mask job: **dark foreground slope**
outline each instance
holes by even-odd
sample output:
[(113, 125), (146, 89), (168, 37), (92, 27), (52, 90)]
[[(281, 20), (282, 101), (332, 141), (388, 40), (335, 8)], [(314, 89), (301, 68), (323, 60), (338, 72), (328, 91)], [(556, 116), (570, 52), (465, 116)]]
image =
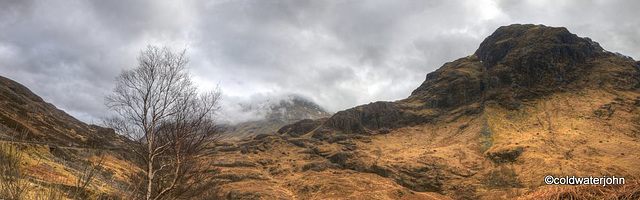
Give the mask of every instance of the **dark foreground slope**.
[[(473, 55), (444, 64), (441, 68), (427, 75), (426, 79), (408, 98), (394, 102), (377, 102), (338, 112), (328, 119), (304, 120), (285, 126), (271, 136), (262, 135), (249, 141), (222, 144), (218, 149), (221, 157), (216, 165), (220, 166), (223, 175), (216, 177), (224, 183), (218, 190), (219, 196), (230, 199), (248, 198), (322, 199), (327, 198), (372, 199), (417, 199), (426, 198), (481, 199), (541, 197), (550, 194), (543, 191), (562, 191), (544, 183), (545, 175), (610, 176), (625, 177), (630, 183), (640, 178), (640, 98), (640, 63), (624, 56), (603, 50), (596, 42), (572, 34), (567, 29), (535, 25), (510, 25), (498, 29), (480, 44), (479, 48)], [(636, 188), (596, 193), (596, 198), (617, 197), (634, 199), (640, 197), (640, 191)]]
[[(3, 193), (3, 187), (8, 187), (8, 179), (19, 178), (20, 184), (24, 191), (23, 199), (45, 199), (62, 197), (69, 198), (74, 195), (80, 199), (110, 198), (118, 199), (124, 194), (119, 190), (124, 187), (125, 176), (137, 168), (124, 160), (125, 153), (122, 148), (126, 139), (116, 134), (112, 130), (93, 125), (88, 125), (74, 118), (41, 98), (22, 85), (7, 78), (0, 76), (0, 156), (3, 160), (0, 164), (0, 181), (3, 181), (0, 187), (0, 199), (11, 197)], [(90, 169), (94, 169), (93, 180), (89, 186), (83, 189), (76, 189), (78, 179), (89, 174)], [(7, 158), (18, 158), (17, 163), (9, 163)], [(16, 169), (6, 169), (13, 166)], [(70, 191), (77, 191), (73, 195)], [(17, 172), (12, 174), (7, 172)]]
[(0, 129), (3, 130), (0, 134), (3, 139), (8, 139), (40, 142), (66, 146), (79, 146), (102, 147), (114, 148), (119, 146), (124, 140), (111, 130), (94, 125), (88, 125), (78, 120), (51, 104), (46, 102), (41, 98), (22, 85), (5, 77), (0, 77)]

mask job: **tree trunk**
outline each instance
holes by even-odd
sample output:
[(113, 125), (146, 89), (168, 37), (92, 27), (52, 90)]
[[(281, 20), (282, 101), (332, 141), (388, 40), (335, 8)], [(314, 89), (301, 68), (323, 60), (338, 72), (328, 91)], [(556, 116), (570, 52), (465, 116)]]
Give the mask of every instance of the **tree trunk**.
[(151, 143), (148, 144), (149, 152), (148, 166), (147, 173), (148, 182), (146, 198), (148, 200), (154, 199), (152, 197), (152, 188), (154, 175), (153, 170), (153, 156), (151, 152), (152, 152), (152, 147)]

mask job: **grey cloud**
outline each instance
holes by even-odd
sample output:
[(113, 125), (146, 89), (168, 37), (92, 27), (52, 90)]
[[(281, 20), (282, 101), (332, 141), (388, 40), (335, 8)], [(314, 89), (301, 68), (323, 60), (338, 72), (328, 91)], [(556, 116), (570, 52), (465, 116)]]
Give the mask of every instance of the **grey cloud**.
[(182, 2), (176, 1), (28, 1), (2, 0), (0, 4), (0, 74), (24, 84), (45, 99), (86, 122), (95, 121), (109, 113), (103, 103), (103, 95), (113, 89), (113, 79), (121, 70), (134, 67), (139, 50), (148, 44), (167, 45), (177, 50), (186, 47), (195, 81), (203, 88), (212, 88), (219, 83), (226, 97), (223, 103), (229, 105), (263, 96), (274, 97), (284, 94), (302, 94), (332, 112), (377, 100), (394, 100), (404, 98), (424, 80), (426, 74), (436, 69), (446, 62), (472, 54), (483, 39), (499, 26), (515, 23), (541, 23), (553, 26), (564, 26), (581, 36), (587, 36), (601, 43), (604, 48), (639, 58), (640, 26), (636, 9), (640, 3), (633, 1), (518, 1), (496, 0), (468, 1), (461, 0), (447, 1), (336, 1), (252, 0), (228, 1), (223, 0)]
[(511, 20), (522, 23), (544, 24), (554, 26), (563, 26), (568, 28), (572, 32), (583, 37), (588, 37), (600, 43), (602, 47), (610, 51), (622, 53), (633, 57), (636, 59), (640, 58), (640, 50), (636, 47), (640, 45), (640, 20), (635, 20), (639, 15), (637, 9), (640, 5), (640, 1), (626, 0), (600, 1), (561, 1), (553, 6), (542, 4), (536, 1), (512, 1), (502, 0), (499, 4), (503, 11), (508, 14)]
[(228, 124), (235, 125), (235, 124), (250, 121), (255, 121), (264, 119), (272, 110), (273, 106), (277, 106), (281, 101), (292, 103), (293, 99), (296, 98), (310, 99), (309, 97), (297, 94), (292, 94), (282, 93), (278, 94), (272, 93), (257, 93), (246, 97), (224, 95), (222, 98), (224, 101), (218, 114), (217, 122), (224, 124)]

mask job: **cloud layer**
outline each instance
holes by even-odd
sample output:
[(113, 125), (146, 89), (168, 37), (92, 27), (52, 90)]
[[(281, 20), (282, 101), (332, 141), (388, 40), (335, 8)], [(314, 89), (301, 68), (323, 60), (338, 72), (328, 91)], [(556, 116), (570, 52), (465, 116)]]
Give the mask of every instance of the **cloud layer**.
[(0, 47), (0, 75), (13, 79), (25, 85), (48, 101), (84, 121), (97, 123), (99, 118), (109, 114), (103, 103), (103, 96), (114, 87), (113, 79), (121, 70), (135, 67), (137, 54), (148, 44), (169, 46), (177, 50), (187, 48), (194, 79), (204, 89), (213, 88), (219, 83), (225, 95), (224, 104), (233, 105), (257, 96), (276, 96), (284, 94), (298, 94), (308, 97), (331, 112), (378, 100), (394, 100), (404, 98), (424, 80), (426, 74), (436, 69), (446, 62), (472, 54), (483, 39), (499, 26), (517, 23), (527, 23), (563, 26), (580, 36), (587, 36), (598, 42), (606, 49), (640, 59), (640, 22), (637, 10), (640, 5), (639, 1), (509, 1), (505, 0), (455, 1), (304, 1), (248, 0), (186, 1), (79, 1), (34, 1), (0, 0)]

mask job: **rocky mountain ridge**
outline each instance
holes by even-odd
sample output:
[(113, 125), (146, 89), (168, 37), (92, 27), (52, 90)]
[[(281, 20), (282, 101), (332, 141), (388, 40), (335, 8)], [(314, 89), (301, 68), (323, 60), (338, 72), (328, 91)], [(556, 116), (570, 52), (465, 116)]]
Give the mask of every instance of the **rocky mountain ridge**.
[(516, 110), (523, 106), (521, 103), (541, 98), (553, 93), (591, 89), (607, 89), (626, 91), (632, 91), (640, 88), (640, 62), (604, 50), (595, 42), (587, 38), (581, 38), (571, 33), (565, 28), (556, 28), (539, 25), (514, 25), (501, 27), (481, 43), (480, 47), (473, 55), (444, 64), (441, 68), (427, 75), (426, 79), (408, 98), (395, 102), (377, 102), (338, 112), (325, 122), (322, 129), (313, 134), (315, 138), (320, 138), (332, 128), (343, 134), (356, 133), (363, 134), (374, 133), (378, 130), (390, 129), (432, 122), (441, 116), (452, 118), (465, 115), (481, 113), (484, 107), (495, 105), (511, 110)]
[[(545, 175), (563, 176), (568, 174), (580, 176), (615, 175), (633, 181), (639, 179), (637, 165), (640, 158), (640, 108), (640, 62), (604, 50), (594, 41), (576, 36), (564, 28), (516, 24), (499, 28), (482, 42), (474, 54), (445, 64), (437, 70), (427, 75), (426, 79), (408, 98), (393, 102), (375, 102), (338, 112), (329, 118), (314, 120), (304, 120), (285, 126), (272, 135), (261, 135), (250, 140), (237, 143), (226, 143), (220, 149), (223, 172), (239, 176), (248, 170), (261, 179), (246, 177), (229, 181), (220, 191), (221, 197), (248, 198), (254, 197), (295, 199), (344, 197), (353, 198), (400, 199), (478, 199), (535, 198), (547, 195), (578, 195), (561, 189), (554, 189), (542, 182)], [(603, 195), (640, 196), (639, 186), (635, 183), (634, 188), (617, 194), (615, 186), (609, 193), (595, 194), (597, 199)], [(250, 183), (262, 183), (276, 189), (271, 191)], [(370, 181), (378, 178), (387, 179), (394, 182)], [(234, 165), (239, 160), (253, 165)], [(333, 175), (340, 174), (342, 182), (338, 183)]]

